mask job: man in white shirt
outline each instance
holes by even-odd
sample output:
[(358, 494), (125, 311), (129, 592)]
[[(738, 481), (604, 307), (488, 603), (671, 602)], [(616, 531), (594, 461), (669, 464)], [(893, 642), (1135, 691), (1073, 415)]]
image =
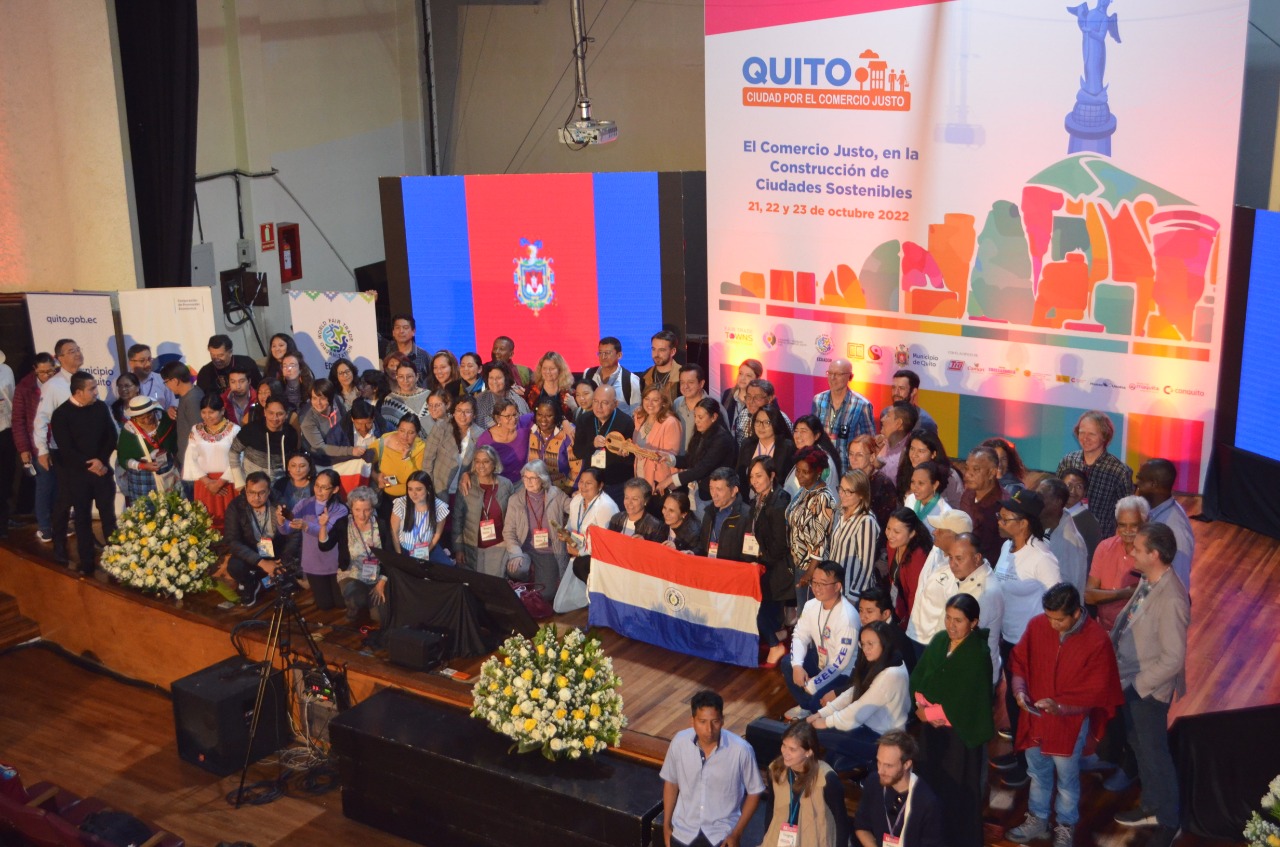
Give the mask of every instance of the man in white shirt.
[(49, 426), (53, 410), (71, 398), (70, 379), (83, 366), (84, 356), (77, 342), (71, 339), (61, 339), (55, 343), (54, 354), (61, 369), (41, 385), (41, 399), (35, 415), (33, 436), (38, 462), (45, 471), (52, 469), (50, 450), (52, 446), (49, 434)]
[(922, 579), (916, 596), (907, 630), (908, 636), (916, 643), (926, 645), (944, 628), (946, 602), (957, 594), (968, 594), (980, 603), (979, 627), (988, 629), (993, 668), (997, 679), (1000, 669), (1000, 637), (1004, 608), (1003, 597), (990, 564), (983, 559), (973, 533), (965, 532), (956, 535), (951, 544), (947, 566)]
[(859, 616), (856, 609), (843, 595), (844, 567), (835, 562), (823, 559), (814, 568), (810, 586), (813, 597), (805, 604), (794, 631), (789, 659), (780, 663), (785, 683), (798, 704), (786, 712), (786, 718), (794, 720), (806, 718), (821, 707), (823, 695), (840, 689), (852, 670), (858, 653)]
[(1088, 553), (1086, 541), (1076, 526), (1073, 517), (1065, 511), (1070, 492), (1065, 482), (1057, 477), (1048, 477), (1038, 482), (1037, 491), (1045, 503), (1040, 519), (1046, 531), (1050, 551), (1057, 559), (1062, 580), (1076, 587), (1082, 598), (1085, 593), (1089, 569)]
[[(953, 545), (959, 533), (973, 533), (972, 518), (966, 513), (956, 509), (937, 515), (931, 515), (926, 519), (932, 530), (935, 544), (924, 562), (912, 603), (918, 603), (926, 583), (938, 572), (948, 570)], [(914, 654), (912, 668), (919, 659), (933, 634), (922, 636), (918, 635), (909, 620), (906, 629)], [(931, 631), (936, 632), (942, 628), (941, 616), (943, 612), (939, 607), (937, 628)], [(911, 619), (917, 617), (913, 611)]]

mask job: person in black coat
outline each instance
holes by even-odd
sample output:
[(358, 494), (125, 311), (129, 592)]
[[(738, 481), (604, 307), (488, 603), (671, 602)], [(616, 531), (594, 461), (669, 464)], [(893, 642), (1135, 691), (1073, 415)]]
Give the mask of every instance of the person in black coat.
[(97, 505), (104, 538), (109, 540), (116, 528), (115, 505), (115, 481), (110, 461), (117, 444), (118, 435), (108, 406), (98, 398), (96, 377), (84, 370), (74, 372), (70, 379), (70, 398), (52, 411), (50, 422), (50, 433), (54, 445), (49, 453), (58, 484), (58, 498), (52, 520), (54, 559), (61, 564), (68, 564), (66, 541), (70, 512), (75, 509), (75, 527), (81, 573), (91, 576), (95, 571), (92, 508)]
[(877, 751), (877, 769), (864, 780), (861, 796), (853, 821), (854, 841), (862, 845), (873, 844), (880, 847), (886, 843), (886, 836), (914, 847), (943, 847), (942, 807), (938, 797), (926, 783), (913, 773), (914, 760), (918, 754), (918, 747), (914, 739), (903, 730), (893, 730), (880, 736)]
[(785, 512), (790, 499), (789, 494), (776, 486), (776, 468), (773, 457), (761, 456), (751, 460), (748, 481), (755, 498), (750, 513), (748, 534), (753, 541), (744, 536), (744, 551), (749, 559), (766, 567), (761, 579), (762, 601), (759, 608), (757, 623), (762, 642), (770, 648), (762, 667), (774, 667), (787, 652), (787, 643), (778, 635), (783, 629), (783, 602), (794, 597), (794, 577), (788, 542), (788, 532)]
[(708, 483), (714, 471), (720, 468), (735, 468), (738, 451), (737, 443), (730, 431), (717, 403), (710, 398), (705, 398), (695, 406), (694, 418), (696, 430), (687, 453), (677, 457), (670, 457), (670, 461), (677, 470), (665, 483), (666, 489), (688, 486), (698, 482), (697, 497), (699, 503), (704, 505), (710, 500)]
[(654, 516), (648, 513), (646, 509), (652, 490), (648, 482), (642, 478), (636, 477), (627, 481), (624, 486), (622, 509), (613, 515), (608, 522), (607, 528), (612, 531), (658, 543), (664, 541), (667, 536), (667, 527)]
[[(741, 480), (749, 482), (752, 461), (758, 457), (771, 457), (776, 473), (783, 476), (790, 468), (795, 447), (791, 437), (791, 429), (775, 404), (770, 403), (758, 410), (749, 424), (749, 435), (743, 442), (739, 450), (736, 468)], [(749, 502), (754, 500), (755, 493), (749, 484), (745, 496)]]
[(633, 418), (618, 408), (616, 393), (610, 385), (597, 387), (593, 395), (592, 416), (583, 415), (575, 432), (572, 453), (588, 467), (595, 467), (602, 470), (601, 479), (605, 491), (615, 503), (622, 503), (624, 485), (635, 473), (635, 458), (630, 454), (617, 454), (605, 449), (605, 437), (615, 432), (627, 439), (634, 437), (635, 427)]
[(243, 490), (228, 506), (224, 518), (224, 539), (229, 549), (227, 572), (236, 582), (243, 606), (252, 606), (257, 600), (263, 578), (274, 574), (281, 565), (281, 557), (286, 555), (286, 547), (293, 536), (287, 536), (279, 532), (285, 521), (280, 505), (273, 499), (269, 477), (263, 471), (254, 471), (247, 476)]
[(701, 523), (698, 516), (694, 513), (687, 493), (680, 491), (670, 491), (663, 500), (662, 512), (666, 533), (664, 545), (680, 551), (691, 552), (697, 550), (701, 529)]
[(710, 492), (711, 502), (704, 511), (699, 539), (695, 551), (697, 555), (741, 561), (746, 561), (743, 551), (744, 537), (749, 530), (750, 510), (739, 498), (739, 480), (735, 471), (727, 467), (721, 467), (711, 473), (707, 486)]

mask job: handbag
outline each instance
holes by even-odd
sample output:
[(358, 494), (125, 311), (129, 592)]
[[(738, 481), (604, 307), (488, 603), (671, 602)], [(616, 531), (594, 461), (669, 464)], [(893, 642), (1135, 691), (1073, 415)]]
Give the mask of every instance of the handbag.
[(532, 618), (536, 620), (544, 620), (554, 615), (554, 610), (542, 595), (541, 591), (544, 586), (539, 583), (511, 580), (507, 581)]

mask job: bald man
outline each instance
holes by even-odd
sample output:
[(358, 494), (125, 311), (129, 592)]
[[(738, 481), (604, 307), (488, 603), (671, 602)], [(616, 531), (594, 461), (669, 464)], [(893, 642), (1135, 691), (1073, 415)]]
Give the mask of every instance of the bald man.
[(605, 449), (606, 437), (615, 432), (628, 439), (633, 437), (635, 429), (634, 419), (620, 408), (615, 390), (610, 384), (597, 387), (593, 395), (591, 416), (584, 416), (575, 433), (573, 447), (574, 455), (588, 466), (597, 468), (601, 473), (601, 480), (605, 491), (615, 503), (622, 503), (625, 483), (634, 475), (635, 458), (628, 454), (619, 455)]
[(861, 435), (875, 435), (875, 424), (872, 404), (864, 397), (850, 388), (852, 365), (847, 359), (839, 358), (828, 364), (827, 373), (829, 389), (815, 395), (812, 402), (811, 413), (819, 419), (834, 443), (842, 464), (841, 473), (847, 470), (847, 454), (849, 441)]

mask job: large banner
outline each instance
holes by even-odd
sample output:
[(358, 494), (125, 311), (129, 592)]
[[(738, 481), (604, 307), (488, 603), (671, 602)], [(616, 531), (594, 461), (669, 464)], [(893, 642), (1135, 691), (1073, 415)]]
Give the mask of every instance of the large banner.
[(1148, 456), (1166, 456), (1179, 464), (1179, 489), (1199, 486), (1215, 407), (1249, 0), (1124, 0), (1091, 0), (1074, 5), (1036, 0), (830, 0), (784, 3), (761, 0), (706, 0), (706, 77), (710, 334), (713, 384), (726, 385), (742, 358), (761, 358), (786, 410), (807, 411), (811, 394), (826, 387), (826, 363), (841, 356), (853, 362), (855, 387), (882, 408), (893, 371), (907, 366), (922, 376), (921, 404), (934, 414), (949, 450), (966, 450), (992, 434), (1012, 437), (1031, 467), (1054, 470), (1062, 454), (1077, 447), (1070, 431), (1082, 409), (1106, 409), (1118, 425), (1111, 451), (1135, 465)]
[(184, 361), (194, 372), (209, 361), (207, 342), (215, 332), (211, 290), (203, 287), (147, 289), (118, 292), (124, 355), (135, 342), (151, 347), (153, 359), (152, 370), (156, 372), (172, 361)]
[[(375, 307), (376, 296), (373, 292), (359, 293), (302, 291), (289, 291), (294, 339), (301, 353), (316, 372), (317, 377), (328, 376), (328, 369), (342, 357), (353, 361), (359, 371), (380, 367), (380, 352), (378, 348)], [(324, 370), (323, 374), (318, 367), (322, 361)]]
[(38, 352), (54, 353), (56, 343), (63, 339), (72, 339), (78, 344), (84, 356), (83, 369), (95, 375), (101, 397), (109, 402), (114, 399), (114, 383), (120, 369), (120, 351), (117, 342), (110, 293), (27, 293), (26, 298), (34, 348)]

